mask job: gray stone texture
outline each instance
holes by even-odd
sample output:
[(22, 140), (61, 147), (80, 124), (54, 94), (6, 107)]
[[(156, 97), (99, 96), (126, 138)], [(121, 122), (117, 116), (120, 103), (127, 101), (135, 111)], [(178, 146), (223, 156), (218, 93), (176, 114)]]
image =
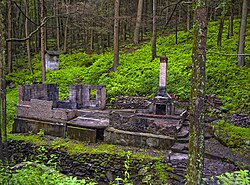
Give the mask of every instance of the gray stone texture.
[(72, 126), (67, 126), (67, 137), (69, 137), (71, 139), (82, 141), (94, 143), (96, 142), (96, 130), (94, 129), (81, 128)]
[(117, 129), (130, 131), (135, 132), (143, 132), (148, 133), (157, 134), (175, 137), (176, 135), (179, 124), (180, 117), (175, 116), (177, 117), (172, 116), (170, 117), (161, 115), (157, 116), (152, 115), (148, 114), (137, 114), (122, 112), (113, 111), (110, 115), (110, 126), (111, 126)]
[(72, 119), (76, 117), (76, 110), (68, 109), (60, 109), (54, 108), (53, 110), (52, 106), (53, 102), (51, 101), (41, 100), (35, 99), (31, 99), (30, 104), (31, 105), (18, 105), (17, 108), (17, 117), (25, 118), (29, 118), (38, 120), (42, 120), (56, 122), (65, 122)]
[(104, 129), (108, 127), (109, 125), (109, 119), (99, 118), (82, 117), (78, 117), (68, 122), (68, 124), (80, 127), (91, 128), (100, 129)]
[[(75, 103), (77, 104), (77, 108), (82, 108), (99, 109), (103, 109), (105, 108), (106, 100), (106, 87), (101, 85), (90, 85), (76, 84), (72, 84), (74, 85), (70, 85), (70, 94), (69, 98), (70, 102)], [(91, 93), (90, 95), (91, 90), (96, 90), (95, 99), (91, 99)]]
[(18, 89), (19, 105), (25, 104), (29, 105), (31, 99), (35, 99), (51, 101), (54, 103), (58, 100), (58, 89), (56, 84), (34, 84), (32, 85), (20, 85), (19, 84)]
[(13, 132), (16, 133), (30, 133), (28, 132), (34, 133), (34, 134), (39, 132), (41, 129), (44, 130), (44, 134), (58, 137), (62, 137), (65, 138), (66, 123), (56, 123), (43, 121), (30, 119), (24, 118), (16, 118), (13, 125)]
[(166, 149), (170, 149), (173, 144), (175, 143), (175, 139), (172, 137), (147, 133), (144, 133), (132, 132), (120, 130), (110, 127), (104, 131), (104, 141), (108, 143), (128, 146), (132, 146), (150, 148)]

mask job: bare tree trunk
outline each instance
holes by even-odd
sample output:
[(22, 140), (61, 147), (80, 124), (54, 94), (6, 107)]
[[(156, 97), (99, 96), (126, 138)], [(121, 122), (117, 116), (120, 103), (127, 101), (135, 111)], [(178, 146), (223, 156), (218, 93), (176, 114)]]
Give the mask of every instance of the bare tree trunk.
[(136, 24), (134, 32), (134, 44), (138, 44), (139, 42), (139, 35), (141, 24), (142, 18), (143, 4), (143, 0), (139, 0), (138, 3), (137, 15)]
[[(27, 37), (29, 35), (28, 26), (28, 18), (26, 17), (29, 17), (29, 11), (28, 11), (29, 9), (27, 0), (24, 1), (25, 7), (25, 12), (26, 16), (25, 21), (25, 36)], [(29, 38), (26, 42), (27, 48), (27, 54), (29, 66), (32, 77), (34, 73), (33, 72), (31, 57), (30, 46), (30, 40)]]
[[(13, 2), (9, 1), (7, 7), (8, 7), (7, 22), (7, 37), (10, 38), (12, 37), (12, 16), (13, 10), (12, 3)], [(12, 42), (8, 42), (7, 45), (7, 56), (8, 72), (11, 73), (12, 73)]]
[(220, 20), (219, 30), (217, 40), (217, 46), (220, 47), (221, 47), (222, 43), (222, 39), (223, 29), (224, 25), (225, 15), (223, 14)]
[(188, 3), (187, 8), (187, 14), (186, 27), (186, 31), (189, 31), (191, 26), (191, 22), (190, 15), (191, 11), (190, 13), (190, 6)]
[(175, 24), (175, 43), (178, 44), (178, 18), (177, 20), (178, 17), (177, 12), (176, 10)]
[[(68, 15), (67, 15), (65, 24), (64, 35), (64, 50), (63, 50), (65, 54), (67, 51), (67, 40), (68, 26), (68, 22), (69, 20)], [(67, 11), (66, 9), (67, 14), (69, 13), (68, 6), (67, 4), (66, 7)]]
[[(5, 27), (3, 23), (3, 12), (1, 12), (5, 9), (1, 8), (0, 9), (0, 159), (3, 160), (4, 160), (3, 151), (3, 141), (7, 139), (6, 128), (6, 95), (5, 76), (5, 56), (4, 54), (5, 50), (5, 46), (4, 29)], [(0, 3), (0, 7), (4, 7), (3, 2), (2, 0)], [(3, 139), (3, 135), (4, 133), (4, 137)]]
[[(45, 55), (45, 26), (42, 26), (41, 29), (41, 54), (42, 70), (42, 83), (45, 83), (46, 79), (46, 70)], [(41, 9), (40, 16), (41, 23), (43, 22), (44, 16), (44, 0), (40, 0)]]
[(165, 19), (166, 17), (165, 21), (166, 20), (165, 22), (167, 23), (169, 18), (169, 9), (168, 4), (169, 6), (169, 0), (166, 0), (166, 8), (167, 6), (166, 10), (166, 14)]
[[(57, 44), (57, 50), (60, 51), (60, 28), (59, 21), (59, 17), (56, 17), (56, 30)], [(58, 0), (56, 0), (55, 3), (54, 9), (55, 13), (54, 12), (55, 16), (58, 14), (59, 14)]]
[(228, 37), (228, 39), (232, 37), (233, 35), (233, 29), (234, 31), (233, 27), (234, 13), (234, 9), (235, 3), (234, 5), (234, 0), (231, 0), (231, 14), (229, 18), (228, 33), (227, 39)]
[(120, 10), (119, 12), (120, 6), (120, 0), (115, 0), (115, 10), (114, 27), (114, 61), (112, 69), (112, 71), (116, 71), (117, 68), (119, 63), (119, 18)]
[(189, 148), (187, 174), (187, 185), (198, 185), (202, 184), (202, 179), (204, 163), (204, 127), (205, 105), (205, 86), (206, 76), (205, 72), (206, 54), (206, 48), (207, 26), (207, 13), (206, 0), (193, 0), (194, 14), (194, 38), (192, 59), (193, 67), (191, 86), (190, 105), (190, 114), (189, 137)]
[(156, 31), (157, 33), (156, 28), (156, 5), (157, 7), (156, 2), (157, 4), (156, 0), (154, 0), (152, 1), (153, 5), (153, 24), (152, 39), (152, 62), (156, 57)]
[[(246, 27), (247, 23), (247, 12), (248, 4), (247, 6), (248, 1), (247, 3), (248, 0), (243, 0), (242, 11), (241, 25), (240, 28), (239, 43), (238, 54), (244, 54), (245, 42)], [(238, 65), (242, 66), (245, 65), (244, 56), (240, 55), (238, 57)]]

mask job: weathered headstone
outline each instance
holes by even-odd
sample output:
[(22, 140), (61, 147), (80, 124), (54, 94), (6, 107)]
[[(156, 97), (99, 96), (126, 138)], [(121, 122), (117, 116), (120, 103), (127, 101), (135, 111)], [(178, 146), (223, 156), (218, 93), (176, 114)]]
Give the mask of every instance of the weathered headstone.
[(166, 115), (166, 114), (170, 115), (173, 114), (174, 110), (172, 98), (167, 94), (167, 77), (168, 59), (165, 54), (164, 52), (160, 59), (160, 69), (159, 84), (157, 96), (153, 99), (154, 106), (153, 110), (154, 114)]
[(46, 66), (46, 70), (58, 70), (59, 68), (59, 61), (58, 56), (59, 58), (59, 53), (56, 51), (51, 51), (47, 50), (45, 56)]
[(163, 54), (160, 58), (160, 70), (159, 83), (158, 94), (156, 95), (164, 97), (167, 96), (166, 91), (167, 74), (168, 59), (169, 58), (167, 58), (165, 53), (163, 53)]

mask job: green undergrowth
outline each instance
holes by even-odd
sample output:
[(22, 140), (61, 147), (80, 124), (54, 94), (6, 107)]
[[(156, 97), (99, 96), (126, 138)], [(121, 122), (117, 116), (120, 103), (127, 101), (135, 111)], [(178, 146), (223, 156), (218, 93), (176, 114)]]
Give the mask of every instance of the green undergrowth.
[[(14, 170), (5, 166), (1, 166), (0, 173), (0, 184), (3, 185), (42, 185), (40, 184), (49, 185), (93, 185), (98, 184), (90, 180), (84, 180), (86, 179), (78, 180), (77, 177), (67, 176), (61, 174), (57, 171), (53, 169), (48, 169), (45, 165), (28, 162), (25, 163), (27, 163), (24, 167), (20, 169)], [(36, 164), (36, 167), (32, 166)]]
[[(166, 36), (162, 35), (157, 38), (157, 58), (151, 62), (151, 43), (142, 43), (140, 48), (131, 44), (125, 47), (134, 51), (127, 53), (124, 49), (120, 52), (119, 65), (115, 73), (110, 70), (113, 63), (113, 53), (109, 51), (103, 54), (95, 54), (89, 55), (84, 53), (76, 52), (72, 54), (60, 54), (60, 70), (47, 72), (47, 79), (46, 83), (56, 83), (59, 88), (59, 97), (61, 100), (68, 99), (69, 93), (69, 84), (99, 84), (106, 85), (107, 91), (107, 101), (111, 102), (118, 96), (141, 96), (154, 97), (158, 89), (159, 73), (159, 58), (165, 51), (168, 58), (168, 68), (167, 91), (174, 94), (182, 100), (188, 100), (190, 93), (191, 66), (192, 62), (191, 56), (192, 52), (193, 34), (193, 30), (186, 32), (182, 31), (178, 33), (178, 45), (175, 44), (175, 35)], [(227, 40), (227, 20), (225, 23), (221, 48), (216, 47), (217, 39), (217, 35), (219, 22), (210, 22), (208, 26), (207, 47), (207, 55), (206, 72), (207, 76), (206, 91), (206, 95), (216, 95), (223, 103), (223, 107), (227, 109), (232, 113), (241, 113), (239, 112), (249, 113), (250, 109), (250, 56), (245, 57), (246, 66), (241, 67), (237, 65), (237, 58), (234, 56), (226, 56), (217, 53), (232, 54), (237, 54), (239, 21), (235, 19), (234, 28), (234, 36)], [(13, 73), (6, 75), (7, 83), (24, 84), (31, 84), (34, 82), (40, 82), (41, 78), (41, 70), (40, 53), (32, 59), (34, 73), (33, 77), (30, 73), (27, 61), (24, 59), (18, 59), (15, 63)], [(7, 90), (7, 110), (9, 127), (11, 127), (15, 113), (15, 107), (17, 100), (17, 88)], [(250, 29), (247, 28), (245, 49), (245, 53), (250, 53)]]
[[(104, 54), (99, 54), (88, 55), (84, 53), (60, 54), (60, 70), (56, 71), (48, 71), (46, 83), (56, 83), (59, 87), (59, 95), (60, 99), (68, 99), (68, 85), (80, 83), (87, 84), (101, 84), (106, 85), (108, 101), (112, 101), (117, 96), (125, 95), (129, 96), (133, 96), (137, 95), (151, 97), (155, 96), (158, 87), (159, 69), (159, 58), (165, 51), (168, 58), (168, 92), (176, 95), (181, 99), (188, 99), (190, 92), (190, 83), (192, 58), (191, 60), (193, 37), (193, 30), (186, 32), (178, 32), (178, 45), (175, 44), (175, 35), (165, 36), (159, 36), (157, 39), (157, 58), (151, 62), (151, 43), (145, 43), (131, 53), (124, 51), (120, 52), (119, 66), (116, 72), (110, 71), (113, 61), (113, 52), (107, 52)], [(246, 66), (242, 67), (237, 66), (237, 58), (234, 56), (224, 56), (217, 53), (232, 54), (237, 54), (239, 21), (235, 21), (234, 28), (234, 36), (227, 40), (227, 26), (228, 22), (225, 23), (221, 49), (216, 46), (217, 38), (218, 22), (211, 22), (208, 27), (207, 48), (207, 88), (206, 93), (209, 95), (215, 95), (223, 101), (223, 106), (233, 112), (249, 112), (250, 82), (250, 57), (245, 57), (246, 61)], [(7, 75), (8, 82), (12, 82), (18, 84), (31, 84), (34, 80), (39, 82), (41, 78), (41, 72), (40, 55), (36, 55), (33, 60), (34, 76), (30, 75), (29, 69), (26, 62), (23, 69)], [(250, 36), (250, 29), (247, 29), (245, 53), (250, 53)], [(136, 46), (128, 45), (132, 49)]]
[(247, 146), (250, 141), (250, 128), (246, 128), (238, 127), (224, 121), (225, 120), (221, 120), (214, 125), (215, 129), (215, 135), (225, 144), (230, 147), (238, 147), (242, 146), (247, 147), (250, 152), (250, 147), (248, 146)]

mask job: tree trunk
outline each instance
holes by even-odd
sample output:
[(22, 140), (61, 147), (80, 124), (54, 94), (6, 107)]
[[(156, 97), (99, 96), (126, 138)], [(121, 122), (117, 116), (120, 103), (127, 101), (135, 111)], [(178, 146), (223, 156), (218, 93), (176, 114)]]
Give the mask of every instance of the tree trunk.
[[(45, 55), (45, 25), (41, 27), (41, 54), (42, 70), (42, 83), (44, 84), (46, 80), (46, 70)], [(44, 0), (40, 0), (41, 9), (39, 10), (41, 10), (40, 15), (41, 24), (43, 23), (44, 15)]]
[(167, 6), (166, 11), (165, 21), (166, 20), (165, 22), (167, 23), (169, 18), (169, 9), (168, 4), (169, 6), (169, 0), (167, 0), (166, 3), (166, 8)]
[(112, 71), (116, 71), (117, 67), (118, 67), (119, 59), (119, 18), (120, 10), (119, 12), (120, 6), (120, 0), (115, 0), (115, 10), (114, 27), (114, 61), (112, 69)]
[(219, 30), (217, 40), (217, 46), (220, 47), (221, 47), (222, 43), (222, 39), (223, 29), (224, 25), (225, 15), (223, 14), (220, 20)]
[[(1, 8), (0, 9), (0, 159), (3, 160), (4, 160), (3, 151), (3, 141), (6, 140), (7, 140), (6, 123), (6, 95), (5, 76), (5, 54), (4, 56), (5, 48), (5, 42), (4, 33), (5, 35), (4, 29), (5, 27), (3, 23), (3, 12), (1, 12), (5, 9)], [(3, 2), (2, 0), (0, 3), (0, 7), (4, 7)], [(4, 139), (3, 137), (4, 134)]]
[[(57, 44), (57, 50), (60, 51), (60, 28), (59, 21), (60, 21), (58, 16), (57, 18), (56, 16), (56, 30)], [(55, 13), (54, 12), (55, 16), (58, 14), (59, 14), (58, 0), (56, 0), (55, 3), (54, 9)]]
[(66, 5), (66, 9), (67, 9), (66, 11), (67, 15), (65, 23), (64, 36), (64, 50), (63, 50), (65, 54), (67, 51), (67, 38), (68, 28), (68, 24), (69, 18), (68, 17), (69, 9), (68, 11), (68, 5)]
[(152, 39), (152, 62), (156, 57), (156, 5), (157, 7), (156, 3), (156, 0), (154, 0), (152, 1), (153, 7), (153, 24)]
[(234, 5), (234, 0), (232, 0), (231, 3), (231, 14), (229, 18), (228, 33), (227, 39), (228, 37), (228, 39), (232, 37), (233, 35), (233, 27), (234, 13), (234, 9), (235, 3)]
[(134, 32), (134, 44), (138, 44), (139, 42), (139, 35), (142, 19), (143, 4), (143, 0), (139, 0), (138, 3), (137, 15), (136, 24)]
[[(26, 16), (25, 21), (25, 36), (27, 37), (29, 35), (28, 26), (28, 18), (26, 17), (29, 17), (29, 11), (28, 11), (29, 9), (27, 0), (24, 1), (25, 7), (25, 12)], [(26, 42), (27, 50), (27, 54), (29, 66), (32, 77), (34, 73), (33, 72), (31, 57), (30, 46), (30, 40), (29, 38)]]
[(189, 154), (187, 172), (187, 185), (198, 185), (202, 184), (202, 179), (204, 163), (204, 127), (205, 105), (205, 81), (206, 77), (205, 73), (206, 53), (207, 22), (207, 13), (206, 0), (193, 0), (194, 14), (194, 38), (192, 59), (193, 67), (191, 86), (190, 105), (190, 111), (189, 140)]
[[(12, 37), (12, 16), (13, 10), (12, 3), (13, 2), (9, 1), (7, 7), (8, 7), (7, 22), (7, 37), (10, 38)], [(8, 42), (7, 45), (7, 56), (8, 72), (11, 73), (12, 73), (12, 42)]]
[(247, 6), (248, 0), (243, 0), (242, 11), (241, 25), (240, 28), (239, 42), (238, 55), (239, 53), (238, 60), (238, 65), (242, 66), (245, 65), (244, 56), (241, 54), (244, 54), (245, 40), (246, 29), (247, 21)]
[(188, 3), (187, 8), (187, 14), (186, 27), (186, 31), (189, 31), (191, 26), (190, 12), (190, 6)]

